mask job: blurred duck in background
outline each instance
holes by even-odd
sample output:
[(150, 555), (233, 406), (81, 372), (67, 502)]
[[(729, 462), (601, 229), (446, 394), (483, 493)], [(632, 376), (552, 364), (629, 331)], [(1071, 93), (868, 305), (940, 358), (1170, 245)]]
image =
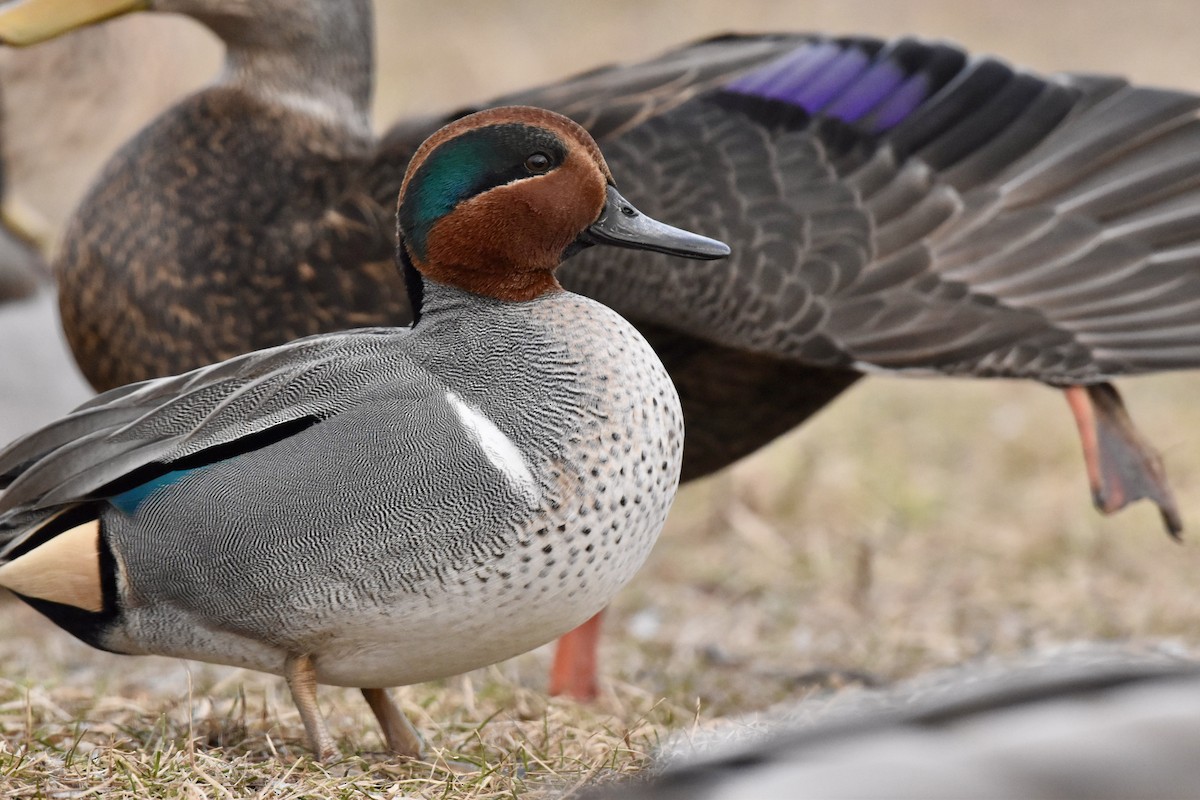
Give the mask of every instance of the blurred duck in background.
[(1200, 742), (1200, 664), (1192, 656), (1166, 650), (1089, 646), (1031, 655), (1020, 661), (976, 664), (935, 672), (886, 690), (813, 698), (740, 723), (729, 721), (664, 750), (651, 777), (586, 791), (585, 800), (790, 800), (850, 798), (1055, 798), (1061, 800), (1191, 797), (1200, 778), (1200, 763), (1193, 757)]
[[(60, 243), (63, 226), (96, 173), (117, 147), (187, 92), (200, 87), (220, 64), (220, 44), (205, 30), (186, 19), (164, 15), (138, 15), (114, 25), (86, 28), (69, 37), (26, 49), (0, 48), (0, 168), (3, 197), (0, 231), (0, 373), (0, 440), (9, 441), (68, 411), (93, 393), (81, 377), (62, 339), (48, 262)], [(170, 68), (147, 68), (147, 64), (167, 64)]]

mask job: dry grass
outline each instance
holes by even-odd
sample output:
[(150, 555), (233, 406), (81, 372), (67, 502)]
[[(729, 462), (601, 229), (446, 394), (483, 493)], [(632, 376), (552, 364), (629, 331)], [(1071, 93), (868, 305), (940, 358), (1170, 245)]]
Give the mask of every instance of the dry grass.
[[(322, 705), (348, 759), (323, 768), (307, 758), (300, 721), (278, 678), (160, 659), (127, 659), (94, 652), (12, 603), (0, 621), (0, 788), (12, 797), (512, 797), (555, 793), (590, 779), (641, 769), (663, 736), (865, 675), (884, 682), (969, 658), (1073, 639), (1173, 638), (1200, 646), (1193, 584), (1200, 568), (1197, 547), (1168, 542), (1152, 509), (1137, 507), (1109, 520), (1091, 511), (1070, 416), (1057, 393), (1029, 384), (870, 380), (808, 426), (727, 473), (685, 489), (652, 561), (616, 603), (603, 653), (606, 695), (592, 708), (542, 695), (548, 649), (467, 676), (399, 690), (401, 703), (430, 741), (430, 762), (404, 765), (384, 757), (371, 715), (355, 692), (323, 689)], [(483, 4), (469, 30), (439, 11), (384, 8), (382, 114), (443, 107), (607, 60), (638, 57), (703, 32), (731, 28), (806, 28), (942, 35), (1043, 68), (1074, 66), (1133, 73), (1143, 80), (1185, 86), (1200, 70), (1196, 48), (1169, 47), (1200, 15), (1191, 2), (1142, 4), (1135, 15), (1120, 3), (868, 3), (766, 2), (733, 13), (728, 3), (696, 2), (695, 13), (670, 15), (665, 4), (619, 2), (591, 7), (585, 27), (570, 29), (557, 6)], [(1127, 381), (1126, 399), (1145, 432), (1164, 452), (1190, 531), (1200, 530), (1200, 416), (1194, 375)]]
[(156, 659), (123, 662), (84, 655), (90, 664), (75, 671), (42, 672), (36, 683), (0, 681), (0, 784), (6, 797), (234, 797), (501, 797), (559, 793), (598, 775), (639, 768), (657, 743), (660, 732), (687, 722), (689, 713), (628, 686), (591, 709), (552, 700), (521, 683), (534, 683), (534, 660), (396, 692), (402, 707), (433, 741), (425, 763), (401, 763), (379, 751), (379, 737), (356, 691), (325, 689), (322, 706), (348, 758), (326, 765), (314, 764), (303, 744), (303, 727), (281, 683), (266, 676)]

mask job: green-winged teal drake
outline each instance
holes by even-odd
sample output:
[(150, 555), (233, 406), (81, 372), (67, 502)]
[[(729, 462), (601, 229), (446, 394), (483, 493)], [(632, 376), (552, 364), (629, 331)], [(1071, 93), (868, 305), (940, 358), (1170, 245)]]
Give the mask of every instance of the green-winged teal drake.
[[(943, 43), (805, 35), (726, 36), (689, 45), (645, 63), (611, 67), (496, 100), (554, 108), (587, 126), (617, 171), (632, 178), (626, 191), (650, 213), (713, 232), (734, 244), (734, 258), (698, 268), (670, 266), (645, 253), (606, 259), (584, 252), (561, 272), (565, 286), (607, 303), (631, 320), (658, 351), (677, 385), (689, 427), (684, 480), (719, 469), (796, 426), (866, 373), (1030, 378), (1064, 389), (1081, 430), (1088, 474), (1097, 506), (1109, 512), (1143, 496), (1157, 503), (1171, 532), (1181, 523), (1158, 457), (1133, 426), (1110, 378), (1200, 364), (1200, 99), (1188, 93), (1133, 87), (1116, 78), (1081, 75), (1038, 76)], [(414, 146), (445, 119), (406, 120), (375, 141), (366, 126), (372, 69), (370, 5), (364, 0), (252, 0), (232, 6), (209, 0), (107, 0), (105, 5), (59, 2), (45, 15), (38, 0), (25, 0), (0, 12), (0, 38), (16, 42), (50, 36), (94, 16), (146, 6), (193, 15), (225, 40), (228, 65), (214, 85), (176, 106), (129, 143), (101, 175), (73, 221), (57, 265), (64, 325), (80, 365), (97, 388), (177, 371), (298, 336), (361, 325), (398, 324), (409, 318), (406, 294), (390, 267), (389, 207)]]
[(252, 668), (286, 676), (313, 748), (323, 758), (337, 752), (314, 702), (316, 683), (361, 687), (394, 752), (416, 756), (419, 741), (384, 689), (456, 673), (516, 655), (564, 633), (598, 612), (641, 565), (661, 529), (680, 477), (683, 441), (682, 412), (668, 373), (638, 331), (608, 307), (561, 289), (553, 274), (564, 257), (594, 244), (644, 248), (696, 258), (720, 258), (728, 247), (645, 218), (617, 193), (600, 150), (581, 126), (549, 111), (516, 107), (492, 109), (459, 120), (429, 138), (416, 152), (400, 193), (398, 216), (405, 273), (419, 313), (412, 328), (376, 328), (318, 335), (186, 373), (111, 390), (0, 453), (0, 529), (9, 541), (0, 553), (0, 584), (90, 645), (119, 653), (169, 655)]

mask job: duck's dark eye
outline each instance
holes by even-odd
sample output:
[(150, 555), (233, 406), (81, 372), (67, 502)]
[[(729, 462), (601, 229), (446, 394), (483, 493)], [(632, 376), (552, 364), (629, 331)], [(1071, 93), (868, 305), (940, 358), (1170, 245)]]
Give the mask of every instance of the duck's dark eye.
[(524, 163), (525, 168), (532, 174), (539, 174), (547, 172), (551, 166), (551, 159), (547, 154), (540, 152), (535, 152), (527, 157)]

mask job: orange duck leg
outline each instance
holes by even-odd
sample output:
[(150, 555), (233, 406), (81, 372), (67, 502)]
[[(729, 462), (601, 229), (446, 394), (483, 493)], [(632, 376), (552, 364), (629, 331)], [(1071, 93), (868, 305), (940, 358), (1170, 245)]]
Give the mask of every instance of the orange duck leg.
[(1088, 475), (1096, 508), (1105, 513), (1112, 513), (1139, 499), (1146, 498), (1157, 504), (1169, 534), (1178, 540), (1182, 527), (1182, 522), (1159, 455), (1137, 431), (1115, 387), (1107, 383), (1066, 387), (1064, 391), (1078, 426)]
[(549, 689), (550, 695), (564, 695), (579, 700), (588, 701), (595, 699), (598, 694), (597, 669), (597, 654), (603, 614), (602, 610), (580, 626), (564, 635), (558, 640), (551, 672)]

